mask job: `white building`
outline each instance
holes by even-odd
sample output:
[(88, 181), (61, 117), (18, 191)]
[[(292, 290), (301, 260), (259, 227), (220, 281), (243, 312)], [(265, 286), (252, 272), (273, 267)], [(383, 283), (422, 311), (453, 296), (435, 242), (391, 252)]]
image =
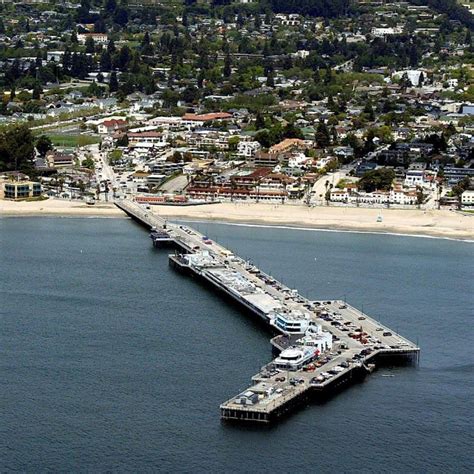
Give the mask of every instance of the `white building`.
[(259, 142), (255, 141), (240, 141), (237, 146), (237, 154), (242, 157), (247, 159), (253, 157), (257, 151), (261, 149), (261, 146)]
[(162, 174), (151, 174), (147, 176), (146, 181), (147, 184), (153, 186), (157, 186), (161, 184), (166, 177), (166, 175)]
[(308, 57), (310, 53), (308, 50), (299, 50), (291, 55), (298, 58), (304, 59)]
[(407, 78), (410, 81), (411, 85), (415, 87), (419, 85), (420, 81), (420, 77), (423, 75), (426, 80), (426, 74), (422, 72), (424, 71), (418, 70), (404, 70), (400, 71), (397, 71), (391, 76), (397, 79), (401, 79), (405, 74)]
[(461, 196), (461, 204), (464, 206), (474, 206), (474, 190), (467, 190), (463, 192)]
[(351, 204), (373, 204), (384, 205), (388, 204), (405, 205), (413, 205), (417, 204), (417, 195), (416, 191), (410, 190), (404, 190), (400, 188), (396, 188), (389, 191), (391, 192), (380, 191), (376, 191), (372, 193), (353, 191), (352, 192), (348, 189), (332, 189), (330, 198), (331, 202), (335, 202)]
[(423, 186), (425, 182), (425, 174), (423, 170), (419, 170), (413, 169), (412, 170), (408, 170), (404, 181), (404, 185), (408, 187), (410, 187)]
[(383, 37), (391, 35), (396, 35), (401, 34), (403, 30), (402, 29), (401, 27), (373, 27), (371, 32), (373, 36), (378, 37)]
[(154, 131), (142, 131), (140, 132), (129, 132), (128, 134), (129, 142), (130, 146), (136, 146), (142, 143), (158, 145), (159, 146), (167, 143), (166, 135), (160, 132)]
[(85, 44), (86, 41), (89, 37), (93, 39), (96, 44), (107, 44), (108, 42), (108, 38), (107, 34), (103, 33), (81, 33), (77, 35), (78, 40), (81, 44)]
[(299, 168), (312, 161), (312, 158), (307, 157), (304, 153), (296, 153), (289, 158), (288, 162), (288, 166), (291, 168)]

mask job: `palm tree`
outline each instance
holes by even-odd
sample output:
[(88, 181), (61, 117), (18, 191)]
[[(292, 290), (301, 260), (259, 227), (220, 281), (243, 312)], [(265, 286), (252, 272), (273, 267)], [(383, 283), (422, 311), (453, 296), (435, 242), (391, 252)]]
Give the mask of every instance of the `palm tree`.
[(310, 204), (311, 197), (310, 190), (311, 186), (309, 182), (307, 181), (305, 185), (306, 204), (308, 207)]
[(63, 177), (59, 177), (56, 182), (57, 184), (58, 190), (58, 194), (63, 192), (64, 186), (64, 182), (65, 182)]
[(235, 178), (233, 177), (232, 176), (230, 180), (231, 194), (231, 202), (233, 202), (234, 194), (235, 190), (237, 186), (236, 185)]
[(417, 201), (418, 209), (420, 209), (422, 204), (424, 200), (424, 195), (423, 191), (421, 187), (417, 185), (416, 187)]
[(437, 204), (438, 210), (440, 209), (441, 201), (440, 202), (442, 190), (442, 183), (438, 181), (437, 184)]
[(333, 187), (333, 184), (329, 184), (329, 187), (326, 191), (325, 197), (327, 206), (329, 206), (329, 203), (331, 195), (330, 194)]
[(78, 183), (78, 187), (81, 193), (81, 195), (83, 195), (85, 191), (86, 187), (83, 181), (81, 180), (79, 180)]
[(260, 192), (261, 177), (258, 177), (257, 182), (256, 190), (257, 190), (256, 196), (256, 200), (257, 204), (259, 202)]
[(391, 185), (389, 189), (389, 194), (387, 202), (387, 208), (390, 208), (390, 195), (394, 188), (393, 189), (393, 185)]

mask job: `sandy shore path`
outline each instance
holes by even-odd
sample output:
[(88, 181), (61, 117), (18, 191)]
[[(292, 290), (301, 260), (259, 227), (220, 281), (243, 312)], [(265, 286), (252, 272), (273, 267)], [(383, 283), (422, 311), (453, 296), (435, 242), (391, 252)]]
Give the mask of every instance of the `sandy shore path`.
[[(322, 207), (309, 208), (302, 205), (285, 205), (234, 203), (220, 203), (211, 205), (189, 206), (154, 206), (151, 211), (168, 218), (198, 220), (221, 221), (244, 224), (260, 224), (342, 230), (362, 231), (431, 236), (470, 240), (474, 240), (474, 214), (470, 215), (446, 210), (410, 210)], [(0, 201), (0, 216), (57, 216), (88, 217), (123, 217), (123, 213), (111, 203), (98, 203), (92, 206), (79, 202), (49, 199), (45, 201), (35, 202), (22, 202)], [(377, 222), (379, 216), (383, 217), (381, 222)]]
[(32, 202), (17, 202), (0, 200), (0, 217), (11, 216), (40, 216), (95, 217), (122, 217), (124, 214), (112, 203), (98, 203), (92, 206), (87, 205), (86, 202), (51, 199)]

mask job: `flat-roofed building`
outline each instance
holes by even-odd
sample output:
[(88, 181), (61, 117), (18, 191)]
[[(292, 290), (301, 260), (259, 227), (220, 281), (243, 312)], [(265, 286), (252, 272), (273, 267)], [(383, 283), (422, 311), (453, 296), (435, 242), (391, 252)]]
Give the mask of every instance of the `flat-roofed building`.
[(75, 159), (74, 155), (70, 154), (57, 152), (56, 151), (52, 151), (47, 153), (46, 158), (46, 163), (49, 168), (58, 168), (73, 167)]
[(4, 183), (3, 189), (3, 193), (4, 199), (15, 200), (21, 200), (41, 196), (42, 190), (41, 184), (36, 182), (26, 181), (20, 181), (18, 182), (10, 182)]
[(463, 192), (461, 196), (461, 204), (464, 206), (473, 206), (474, 208), (474, 190), (467, 190)]

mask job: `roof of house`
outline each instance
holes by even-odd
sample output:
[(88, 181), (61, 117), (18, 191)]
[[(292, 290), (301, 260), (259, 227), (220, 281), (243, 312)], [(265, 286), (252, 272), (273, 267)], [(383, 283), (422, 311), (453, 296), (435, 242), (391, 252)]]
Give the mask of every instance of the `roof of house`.
[(157, 138), (162, 136), (162, 133), (154, 131), (145, 131), (143, 132), (135, 132), (129, 133), (127, 134), (129, 138)]
[(127, 123), (125, 120), (117, 119), (113, 119), (111, 120), (107, 120), (100, 124), (108, 128), (117, 126), (124, 125)]
[(298, 139), (296, 138), (290, 139), (286, 138), (288, 139), (285, 139), (279, 143), (272, 146), (269, 150), (270, 153), (276, 153), (285, 151), (295, 146), (301, 147), (305, 146), (305, 144), (304, 140)]
[(232, 118), (232, 115), (228, 113), (224, 112), (217, 112), (215, 113), (202, 114), (198, 114), (186, 113), (182, 118), (183, 120), (200, 121), (207, 121), (220, 120)]

